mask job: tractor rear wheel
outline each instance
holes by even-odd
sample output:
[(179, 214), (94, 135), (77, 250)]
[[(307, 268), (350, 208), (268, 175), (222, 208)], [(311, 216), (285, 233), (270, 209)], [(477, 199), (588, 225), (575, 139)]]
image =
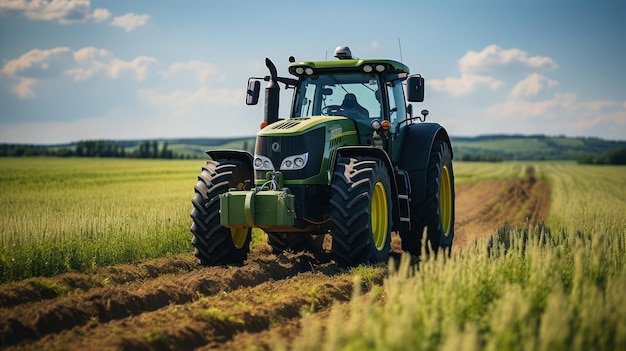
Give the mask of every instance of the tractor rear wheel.
[(297, 233), (267, 233), (268, 237), (268, 242), (275, 254), (290, 250), (295, 252), (304, 251), (308, 251), (312, 253), (321, 252), (324, 239), (324, 235), (316, 235)]
[(192, 244), (195, 249), (195, 255), (201, 264), (206, 266), (226, 264), (242, 264), (247, 257), (251, 238), (251, 228), (243, 228), (233, 229), (220, 226), (220, 195), (226, 192), (231, 188), (242, 188), (246, 180), (253, 181), (251, 168), (237, 161), (216, 162), (211, 160), (206, 163), (198, 177), (198, 182), (194, 188), (195, 194), (192, 200), (193, 206), (191, 216), (193, 223), (190, 229), (193, 235)]
[(435, 141), (432, 147), (427, 170), (426, 197), (425, 201), (418, 206), (418, 215), (420, 219), (420, 232), (425, 225), (427, 228), (427, 238), (436, 255), (440, 248), (450, 254), (454, 236), (455, 206), (454, 174), (453, 172), (451, 151), (449, 145), (443, 141)]
[(339, 262), (349, 265), (357, 265), (364, 262), (377, 262), (386, 260), (389, 256), (392, 221), (391, 183), (384, 163), (380, 160), (372, 157), (360, 156), (353, 158), (340, 158), (337, 162), (332, 183), (331, 210), (330, 214), (331, 224), (332, 250)]

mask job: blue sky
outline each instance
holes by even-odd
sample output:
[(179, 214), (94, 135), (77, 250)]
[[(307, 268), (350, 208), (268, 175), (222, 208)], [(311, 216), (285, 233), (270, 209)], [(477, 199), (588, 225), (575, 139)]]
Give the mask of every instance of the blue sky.
[[(340, 45), (348, 45), (356, 57), (400, 59), (399, 40), (404, 63), (426, 78), (426, 102), (414, 105), (414, 110), (429, 109), (429, 119), (443, 124), (455, 137), (499, 133), (586, 136), (626, 140), (626, 2), (614, 0), (570, 1), (365, 1), (178, 1), (0, 0), (0, 142), (61, 143), (89, 139), (134, 139), (245, 136), (254, 136), (262, 119), (263, 105), (245, 106), (245, 88), (248, 76), (265, 76), (264, 57), (273, 59), (281, 75), (287, 76), (288, 56), (293, 55), (299, 60), (325, 60)], [(281, 110), (287, 115), (290, 98), (287, 94), (281, 102)]]

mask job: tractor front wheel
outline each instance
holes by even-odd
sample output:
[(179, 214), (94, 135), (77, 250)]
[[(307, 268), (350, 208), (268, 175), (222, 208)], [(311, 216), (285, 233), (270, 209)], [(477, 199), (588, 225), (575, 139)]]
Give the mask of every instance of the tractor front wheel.
[(357, 265), (364, 262), (377, 262), (387, 260), (389, 255), (392, 220), (391, 212), (392, 208), (390, 179), (385, 166), (381, 160), (372, 157), (361, 156), (353, 158), (340, 158), (337, 162), (332, 183), (331, 210), (330, 214), (331, 224), (332, 250), (338, 261), (348, 265)]
[(195, 249), (195, 255), (201, 264), (207, 266), (226, 264), (242, 264), (247, 257), (251, 238), (251, 228), (227, 228), (220, 225), (220, 195), (226, 192), (231, 188), (241, 188), (246, 180), (252, 180), (252, 171), (240, 162), (236, 161), (217, 162), (208, 160), (198, 178), (198, 182), (194, 188), (196, 194), (192, 200), (193, 208), (190, 216), (193, 220), (191, 231), (193, 235), (192, 244)]

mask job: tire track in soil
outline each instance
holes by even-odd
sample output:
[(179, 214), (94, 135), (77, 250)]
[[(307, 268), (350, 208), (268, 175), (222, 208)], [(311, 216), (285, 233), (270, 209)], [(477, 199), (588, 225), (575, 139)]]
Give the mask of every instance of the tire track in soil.
[[(214, 295), (223, 291), (231, 291), (252, 287), (264, 282), (282, 280), (310, 270), (318, 262), (313, 257), (304, 254), (278, 257), (270, 254), (269, 246), (262, 246), (243, 267), (220, 267), (196, 268), (192, 271), (179, 274), (156, 274), (146, 279), (138, 275), (133, 280), (123, 273), (122, 283), (104, 287), (96, 287), (85, 292), (79, 291), (51, 300), (36, 301), (0, 310), (0, 329), (1, 333), (0, 346), (12, 345), (25, 340), (37, 340), (47, 335), (60, 332), (95, 321), (104, 322), (135, 316), (148, 311), (153, 311), (169, 305), (187, 304), (200, 296)], [(82, 281), (89, 280), (85, 277), (78, 278), (75, 272), (72, 278)], [(328, 272), (338, 269), (326, 263)], [(13, 284), (14, 290), (18, 284)], [(58, 279), (63, 281), (66, 277)]]
[[(266, 330), (274, 323), (284, 323), (299, 317), (302, 310), (313, 312), (326, 309), (333, 303), (348, 301), (352, 295), (352, 277), (346, 274), (334, 277), (332, 284), (328, 282), (328, 277), (323, 273), (303, 273), (290, 279), (265, 282), (253, 287), (237, 289), (229, 293), (221, 293), (207, 297), (201, 297), (193, 302), (182, 305), (172, 305), (154, 312), (147, 312), (137, 316), (104, 324), (85, 325), (27, 345), (29, 349), (44, 347), (48, 349), (72, 349), (81, 349), (118, 350), (169, 349), (173, 347), (177, 349), (192, 349), (198, 347), (212, 348), (217, 347), (242, 332), (254, 333)], [(379, 279), (382, 283), (383, 269), (379, 268)], [(76, 339), (88, 333), (90, 338)], [(271, 296), (280, 297), (276, 301)]]
[[(125, 349), (129, 350), (192, 349), (241, 349), (245, 344), (268, 349), (273, 335), (296, 335), (300, 329), (300, 312), (305, 310), (324, 320), (332, 303), (346, 304), (351, 297), (354, 278), (349, 271), (338, 267), (324, 254), (315, 257), (306, 253), (273, 255), (269, 246), (261, 245), (252, 252), (246, 264), (240, 267), (199, 267), (191, 255), (151, 260), (138, 264), (115, 265), (89, 273), (68, 273), (49, 278), (36, 278), (0, 286), (0, 348), (15, 349)], [(526, 223), (534, 224), (548, 217), (549, 201), (549, 184), (534, 177), (534, 170), (529, 169), (527, 179), (522, 181), (501, 180), (485, 181), (457, 186), (455, 251), (478, 237), (490, 235), (506, 222), (514, 226)], [(385, 265), (375, 267), (377, 277), (369, 284), (381, 284), (386, 273)], [(396, 257), (400, 254), (399, 236), (393, 235), (392, 255)], [(366, 294), (371, 285), (361, 287)]]
[(548, 181), (536, 179), (534, 167), (527, 167), (527, 178), (523, 180), (489, 180), (466, 184), (456, 187), (456, 199), (455, 204), (456, 208), (455, 235), (453, 251), (458, 251), (471, 242), (480, 237), (488, 236), (507, 223), (513, 227), (525, 224), (535, 225), (548, 218), (550, 205), (550, 187)]

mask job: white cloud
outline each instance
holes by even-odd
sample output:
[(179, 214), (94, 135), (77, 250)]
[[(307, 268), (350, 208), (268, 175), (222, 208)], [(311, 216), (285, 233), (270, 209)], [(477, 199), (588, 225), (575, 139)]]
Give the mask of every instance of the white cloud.
[(132, 13), (127, 13), (129, 14), (114, 17), (110, 25), (124, 28), (126, 32), (130, 32), (137, 27), (142, 26), (146, 24), (149, 18), (149, 16), (145, 14), (139, 15)]
[(623, 132), (626, 125), (626, 104), (622, 102), (610, 101), (580, 101), (575, 93), (557, 93), (550, 98), (537, 101), (529, 101), (521, 99), (509, 99), (504, 102), (495, 104), (486, 109), (485, 112), (490, 124), (500, 124), (501, 128), (513, 125), (523, 129), (528, 133), (562, 134), (575, 135), (598, 135), (598, 132), (590, 133), (593, 128), (601, 128), (604, 133), (602, 137), (618, 139), (623, 139)]
[(50, 49), (44, 50), (37, 49), (33, 49), (16, 59), (10, 60), (6, 63), (2, 69), (2, 73), (9, 76), (20, 76), (39, 77), (57, 74), (58, 70), (66, 66), (71, 60), (71, 49), (67, 47), (58, 47)]
[(537, 73), (533, 73), (521, 81), (518, 82), (512, 90), (510, 95), (514, 98), (529, 97), (538, 95), (541, 91), (553, 88), (559, 85), (559, 82), (545, 77)]
[(496, 90), (506, 85), (507, 80), (513, 79), (521, 73), (532, 76), (530, 81), (523, 82), (521, 86), (514, 88), (515, 94), (532, 94), (533, 90), (538, 88), (537, 83), (546, 84), (549, 88), (556, 82), (545, 79), (540, 79), (532, 75), (536, 69), (549, 70), (559, 68), (555, 60), (545, 56), (530, 56), (525, 52), (516, 48), (505, 50), (496, 45), (489, 45), (479, 52), (471, 50), (458, 60), (458, 65), (460, 77), (449, 77), (442, 79), (432, 79), (430, 83), (435, 91), (447, 92), (454, 96), (466, 95), (475, 92), (478, 87), (487, 86), (492, 90)]
[(58, 47), (46, 50), (34, 49), (16, 59), (10, 60), (2, 67), (0, 80), (9, 82), (11, 91), (21, 98), (32, 98), (36, 95), (33, 89), (40, 79), (57, 78), (67, 75), (78, 81), (86, 80), (99, 73), (103, 73), (108, 78), (117, 79), (124, 75), (128, 75), (138, 81), (143, 81), (148, 77), (150, 70), (159, 63), (155, 58), (144, 56), (137, 57), (127, 61), (118, 58), (112, 53), (106, 50), (93, 47), (85, 47), (73, 52), (69, 47)]
[(60, 75), (64, 70), (71, 65), (72, 58), (70, 49), (66, 47), (59, 47), (47, 50), (43, 50), (35, 49), (28, 52), (17, 59), (9, 60), (2, 68), (0, 76), (0, 80), (8, 82), (10, 90), (19, 97), (23, 99), (29, 99), (35, 97), (34, 87), (38, 84), (38, 79)]
[(474, 91), (479, 86), (486, 86), (492, 90), (496, 90), (502, 86), (503, 82), (493, 78), (471, 74), (463, 74), (458, 78), (449, 77), (442, 80), (434, 79), (427, 81), (428, 88), (431, 88), (436, 91), (448, 92), (454, 96), (459, 96), (466, 95)]
[[(458, 61), (459, 77), (449, 77), (441, 80), (435, 79), (427, 82), (430, 89), (447, 93), (454, 96), (461, 96), (476, 93), (481, 86), (495, 91), (507, 86), (513, 86), (507, 94), (477, 94), (471, 98), (473, 102), (482, 101), (484, 107), (476, 106), (472, 113), (481, 116), (471, 122), (461, 119), (446, 118), (446, 122), (453, 124), (452, 129), (459, 128), (459, 133), (533, 133), (577, 135), (594, 135), (606, 138), (623, 139), (626, 122), (626, 101), (581, 101), (576, 93), (558, 90), (561, 86), (559, 81), (549, 78), (538, 72), (557, 69), (559, 65), (551, 58), (539, 55), (531, 56), (519, 49), (503, 49), (495, 45), (489, 45), (479, 52), (469, 51)], [(468, 111), (473, 107), (467, 106)]]
[(34, 0), (30, 1), (24, 0), (0, 0), (0, 13), (11, 11), (22, 12), (28, 18), (34, 20), (54, 21), (63, 24), (92, 21), (99, 22), (107, 20), (111, 14), (109, 10), (101, 8), (97, 8), (92, 11), (90, 1), (86, 0)]
[(109, 77), (115, 79), (119, 77), (122, 72), (129, 71), (137, 81), (141, 81), (147, 78), (149, 70), (159, 62), (155, 58), (144, 56), (137, 57), (130, 61), (126, 61), (119, 59), (112, 53), (104, 49), (100, 49), (93, 47), (86, 47), (74, 52), (74, 58), (76, 63), (76, 67), (66, 71), (66, 73), (78, 81), (87, 79), (98, 73), (103, 72)]
[(34, 86), (37, 84), (37, 80), (30, 78), (19, 78), (17, 83), (13, 85), (12, 90), (13, 92), (23, 99), (27, 99), (34, 98), (35, 94), (33, 90)]
[(530, 56), (525, 52), (516, 48), (505, 50), (496, 45), (491, 45), (484, 48), (481, 52), (469, 51), (458, 61), (460, 72), (484, 72), (499, 67), (521, 67), (533, 69), (545, 69), (549, 70), (558, 68), (558, 64), (551, 58), (544, 56)]
[[(111, 16), (111, 12), (105, 8), (98, 8), (92, 9), (90, 0), (0, 0), (0, 14), (7, 12), (18, 12), (23, 14), (27, 18), (32, 20), (51, 21), (63, 24), (91, 22), (103, 22), (108, 20)], [(126, 32), (130, 32), (136, 28), (145, 25), (149, 19), (149, 15), (145, 14), (139, 14), (130, 13), (123, 15), (114, 17), (109, 25), (124, 28)]]

